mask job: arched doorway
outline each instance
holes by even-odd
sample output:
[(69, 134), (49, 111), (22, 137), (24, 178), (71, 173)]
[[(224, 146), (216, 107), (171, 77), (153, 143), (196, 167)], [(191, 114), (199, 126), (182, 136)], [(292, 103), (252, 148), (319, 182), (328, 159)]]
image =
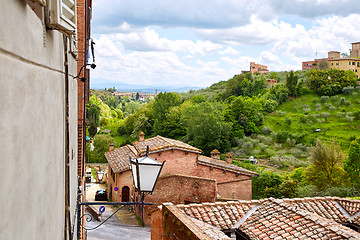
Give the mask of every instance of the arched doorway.
[(130, 188), (128, 186), (124, 186), (122, 189), (122, 202), (129, 202), (130, 192)]

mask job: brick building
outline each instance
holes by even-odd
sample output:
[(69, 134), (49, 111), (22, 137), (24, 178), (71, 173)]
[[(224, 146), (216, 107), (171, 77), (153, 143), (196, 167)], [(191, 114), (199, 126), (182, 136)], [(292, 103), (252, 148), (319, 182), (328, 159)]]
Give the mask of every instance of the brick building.
[(252, 74), (257, 73), (261, 74), (269, 72), (269, 69), (268, 71), (267, 66), (259, 64), (255, 64), (255, 62), (250, 62), (250, 71)]
[[(140, 134), (139, 141), (135, 142), (131, 145), (128, 145), (115, 149), (111, 146), (109, 150), (105, 155), (109, 164), (108, 191), (109, 197), (114, 201), (126, 201), (137, 200), (134, 190), (131, 170), (129, 169), (130, 157), (135, 158), (145, 156), (147, 146), (149, 146), (149, 157), (156, 159), (160, 162), (166, 161), (162, 170), (159, 182), (154, 191), (153, 196), (146, 196), (146, 201), (152, 201), (159, 204), (168, 201), (168, 195), (162, 195), (165, 197), (160, 197), (161, 182), (177, 181), (192, 182), (191, 184), (196, 186), (205, 181), (215, 181), (215, 184), (203, 184), (200, 191), (196, 193), (196, 187), (188, 188), (192, 193), (190, 198), (187, 194), (181, 195), (177, 202), (181, 203), (190, 202), (201, 202), (210, 196), (205, 192), (213, 192), (212, 198), (219, 197), (229, 199), (251, 199), (252, 194), (251, 190), (252, 178), (258, 175), (255, 173), (232, 164), (231, 155), (227, 155), (227, 161), (221, 161), (219, 151), (213, 151), (211, 158), (201, 155), (203, 151), (180, 141), (158, 136), (145, 140), (143, 134)], [(173, 184), (166, 187), (166, 192), (173, 194), (185, 189), (183, 185)], [(145, 217), (150, 216), (151, 210), (145, 210)], [(113, 191), (116, 186), (120, 191)], [(167, 178), (164, 176), (173, 176)], [(148, 219), (144, 219), (148, 222)]]
[(266, 79), (267, 82), (269, 86), (270, 87), (277, 84), (277, 80), (275, 79)]
[(328, 56), (327, 58), (315, 59), (311, 61), (302, 62), (302, 70), (315, 69), (320, 63), (324, 61), (328, 62), (328, 67), (330, 68), (344, 70), (350, 70), (354, 72), (357, 76), (355, 77), (359, 78), (358, 69), (359, 71), (360, 65), (360, 42), (354, 42), (356, 43), (352, 43), (352, 48), (350, 51), (350, 56), (348, 57), (341, 58), (340, 52), (336, 51), (332, 51), (328, 52)]
[(234, 201), (196, 204), (182, 205), (175, 205), (171, 203), (167, 203), (160, 206), (158, 211), (153, 212), (152, 219), (151, 239), (156, 240), (189, 239), (247, 239), (259, 240), (267, 239), (360, 239), (360, 200), (355, 200), (333, 197), (318, 197), (316, 198), (274, 199), (272, 198), (259, 200), (245, 201)]

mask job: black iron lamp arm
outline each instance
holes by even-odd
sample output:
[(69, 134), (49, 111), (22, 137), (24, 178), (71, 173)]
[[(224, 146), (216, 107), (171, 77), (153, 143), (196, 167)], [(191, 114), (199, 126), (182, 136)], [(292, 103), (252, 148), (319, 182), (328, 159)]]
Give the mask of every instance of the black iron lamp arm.
[(79, 72), (78, 75), (73, 78), (74, 79), (78, 78), (83, 82), (87, 81), (86, 80), (86, 78), (84, 77), (79, 77), (84, 67), (89, 66), (91, 66), (92, 69), (95, 69), (96, 68), (96, 64), (92, 63), (93, 64), (85, 64), (81, 67)]

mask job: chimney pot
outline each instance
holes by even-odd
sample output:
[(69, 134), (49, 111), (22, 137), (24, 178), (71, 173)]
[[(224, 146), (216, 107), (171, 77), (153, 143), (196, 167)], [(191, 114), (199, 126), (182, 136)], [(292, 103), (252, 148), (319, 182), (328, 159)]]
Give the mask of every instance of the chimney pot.
[(226, 163), (231, 164), (232, 164), (232, 155), (229, 153), (227, 153), (226, 156)]
[(214, 149), (210, 154), (211, 158), (215, 159), (220, 160), (220, 152), (216, 149)]
[(109, 151), (115, 150), (114, 149), (114, 144), (111, 142), (109, 145)]
[(144, 140), (144, 136), (145, 136), (144, 132), (141, 131), (139, 134), (139, 142), (145, 141)]

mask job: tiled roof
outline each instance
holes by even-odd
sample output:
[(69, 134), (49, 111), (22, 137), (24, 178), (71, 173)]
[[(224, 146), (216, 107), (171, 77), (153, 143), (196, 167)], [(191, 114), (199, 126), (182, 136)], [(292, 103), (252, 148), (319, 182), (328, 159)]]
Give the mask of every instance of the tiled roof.
[(177, 205), (178, 209), (191, 218), (195, 218), (199, 220), (225, 230), (235, 228), (240, 230), (252, 239), (360, 239), (360, 233), (342, 225), (341, 223), (353, 222), (359, 224), (360, 214), (360, 200), (352, 200), (343, 198), (331, 197), (322, 197), (324, 198), (268, 199), (244, 201), (236, 201), (209, 203), (182, 205)]
[(350, 229), (330, 219), (324, 218), (316, 214), (292, 206), (282, 200), (276, 199), (269, 199), (263, 202), (256, 211), (247, 218), (238, 229), (247, 234), (252, 239), (280, 239), (349, 239), (360, 239), (360, 233)]
[(198, 157), (197, 161), (199, 164), (208, 166), (212, 167), (217, 168), (228, 171), (246, 175), (251, 176), (258, 176), (258, 174), (249, 170), (245, 169), (235, 165), (226, 163), (225, 161), (215, 159), (204, 156), (203, 157), (202, 155)]
[(346, 216), (342, 213), (336, 205), (334, 201), (339, 199), (340, 198), (326, 197), (317, 197), (313, 198), (301, 198), (287, 199), (283, 199), (285, 202), (290, 204), (290, 205), (303, 210), (314, 213), (322, 217), (326, 218), (331, 219), (337, 222), (346, 222), (347, 220)]
[(136, 148), (140, 155), (144, 155), (146, 152), (147, 146), (149, 146), (149, 153), (163, 151), (163, 150), (174, 149), (179, 149), (192, 152), (198, 153), (202, 153), (201, 149), (196, 148), (190, 145), (180, 141), (163, 137), (161, 136), (157, 136), (152, 138), (146, 139), (143, 141), (138, 141), (133, 143), (134, 147)]
[(206, 223), (195, 218), (190, 218), (191, 221), (196, 224), (197, 228), (198, 226), (200, 230), (201, 231), (209, 237), (214, 240), (231, 240), (231, 238), (230, 238), (223, 233), (220, 228), (218, 228)]
[(350, 215), (354, 215), (359, 212), (360, 212), (360, 201), (356, 201), (347, 199), (340, 199), (337, 201)]
[(129, 145), (125, 145), (125, 146), (109, 151), (105, 153), (106, 158), (112, 169), (115, 173), (117, 173), (125, 171), (129, 169), (130, 159), (129, 157), (133, 158), (138, 157), (136, 149), (133, 146)]
[(219, 228), (224, 229), (231, 229), (233, 225), (239, 221), (256, 203), (256, 201), (230, 201), (228, 202), (204, 203), (200, 204), (178, 205), (177, 206), (182, 212), (191, 217), (193, 217)]

